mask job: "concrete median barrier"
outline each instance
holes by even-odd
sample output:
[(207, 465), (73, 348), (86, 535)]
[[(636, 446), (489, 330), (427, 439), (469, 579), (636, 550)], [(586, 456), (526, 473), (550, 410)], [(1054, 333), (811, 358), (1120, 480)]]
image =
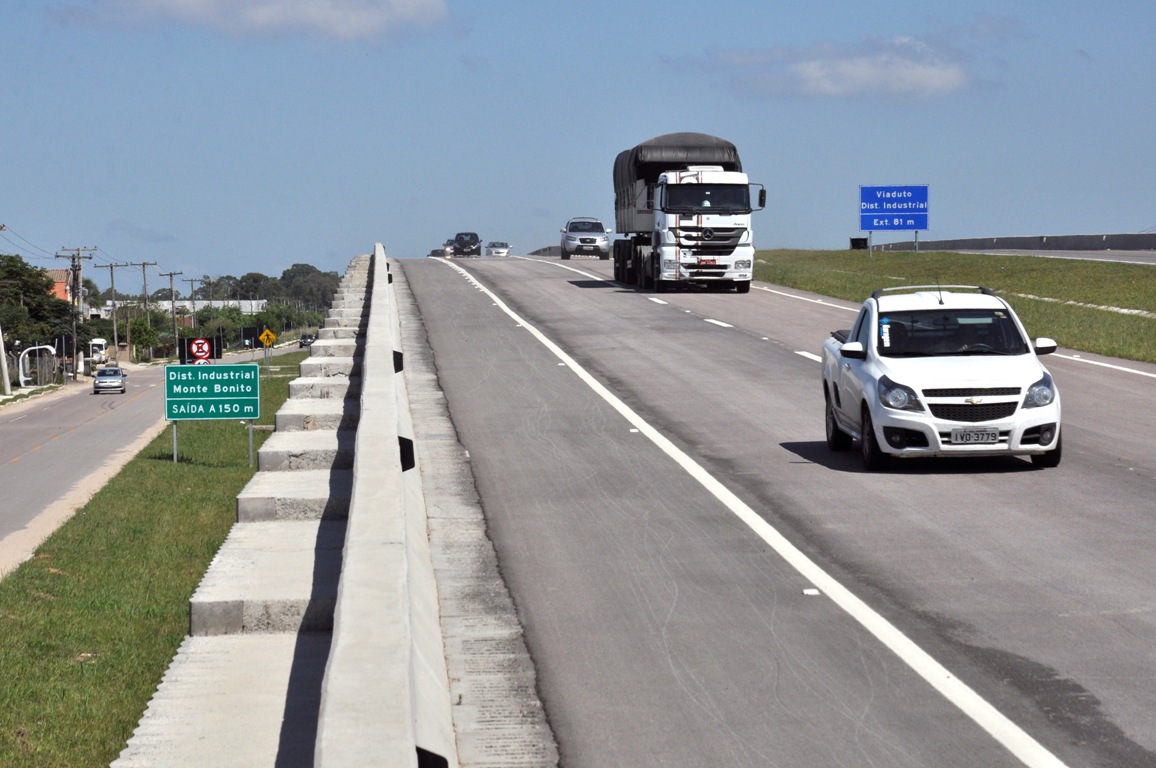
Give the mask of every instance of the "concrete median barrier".
[(417, 766), (458, 764), (422, 484), (415, 458), (397, 315), (384, 249), (378, 244), (373, 253), (352, 261), (299, 377), (289, 384), (290, 398), (275, 417), (276, 429), (259, 451), (258, 472), (237, 499), (237, 521), (190, 602), (190, 631), (114, 768), (180, 766)]

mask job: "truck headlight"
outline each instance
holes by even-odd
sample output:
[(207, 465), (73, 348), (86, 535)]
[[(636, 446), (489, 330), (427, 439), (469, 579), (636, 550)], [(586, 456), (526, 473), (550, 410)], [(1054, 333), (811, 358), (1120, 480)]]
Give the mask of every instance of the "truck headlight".
[(1051, 404), (1055, 399), (1055, 388), (1052, 379), (1048, 373), (1045, 373), (1043, 377), (1029, 388), (1023, 404), (1023, 408), (1043, 407)]
[(892, 409), (922, 412), (924, 409), (915, 391), (909, 387), (895, 383), (886, 376), (880, 378), (878, 393), (881, 404)]
[(742, 270), (746, 269), (750, 269), (752, 265), (752, 261), (748, 259), (744, 259), (740, 260), (736, 260), (734, 263), (734, 268)]

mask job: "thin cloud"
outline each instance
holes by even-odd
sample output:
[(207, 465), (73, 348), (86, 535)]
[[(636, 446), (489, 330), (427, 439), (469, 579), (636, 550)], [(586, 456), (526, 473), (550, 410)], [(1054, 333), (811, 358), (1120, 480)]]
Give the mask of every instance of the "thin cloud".
[(937, 47), (917, 38), (900, 37), (889, 40), (871, 39), (845, 46), (830, 44), (807, 49), (780, 48), (768, 51), (743, 51), (717, 53), (694, 64), (698, 68), (726, 74), (737, 90), (766, 97), (797, 96), (836, 98), (879, 96), (898, 98), (930, 98), (947, 95), (967, 88), (972, 80), (958, 53), (949, 47)]
[(269, 34), (302, 33), (343, 40), (371, 39), (405, 26), (433, 24), (448, 16), (445, 0), (88, 0), (83, 5), (53, 10), (53, 15), (63, 23), (118, 24), (142, 25), (160, 21), (166, 21), (218, 28), (234, 34)]

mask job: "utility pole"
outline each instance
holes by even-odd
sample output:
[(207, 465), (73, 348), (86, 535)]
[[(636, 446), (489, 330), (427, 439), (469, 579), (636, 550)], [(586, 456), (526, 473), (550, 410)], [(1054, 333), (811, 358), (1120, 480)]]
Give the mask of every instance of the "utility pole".
[(190, 290), (192, 325), (195, 328), (197, 324), (195, 308), (196, 299), (195, 298), (195, 289), (194, 284), (203, 282), (201, 279), (195, 278), (189, 279), (181, 279), (185, 282), (190, 283)]
[(82, 304), (81, 299), (81, 266), (84, 259), (92, 259), (92, 255), (83, 255), (87, 252), (95, 251), (97, 247), (81, 247), (72, 249), (64, 248), (59, 249), (64, 253), (56, 254), (56, 258), (69, 258), (71, 262), (71, 297), (73, 306), (72, 321), (72, 378), (75, 382), (79, 377), (79, 360), (77, 334), (77, 321)]
[(169, 273), (161, 273), (162, 276), (168, 276), (170, 279), (170, 289), (171, 311), (173, 322), (174, 344), (173, 353), (179, 359), (179, 339), (177, 318), (176, 311), (176, 304), (174, 280), (174, 276), (183, 274), (183, 272), (171, 272)]
[(107, 268), (110, 272), (110, 278), (112, 298), (112, 311), (114, 338), (115, 359), (119, 362), (119, 343), (118, 330), (117, 307), (117, 296), (115, 286), (115, 269), (131, 266), (133, 265), (127, 264), (119, 264), (99, 265), (100, 268)]
[[(7, 354), (4, 342), (2, 326), (0, 329), (0, 389), (5, 397), (11, 396), (11, 388), (7, 363)], [(0, 224), (0, 233), (6, 229), (6, 225)], [(14, 281), (0, 281), (1, 282), (16, 282)]]
[[(135, 261), (129, 261), (128, 266), (141, 268), (141, 297), (144, 301), (144, 324), (153, 328), (153, 318), (150, 317), (148, 311), (148, 267), (156, 267), (156, 261), (140, 261), (140, 264)], [(153, 356), (153, 347), (148, 347), (148, 357)]]

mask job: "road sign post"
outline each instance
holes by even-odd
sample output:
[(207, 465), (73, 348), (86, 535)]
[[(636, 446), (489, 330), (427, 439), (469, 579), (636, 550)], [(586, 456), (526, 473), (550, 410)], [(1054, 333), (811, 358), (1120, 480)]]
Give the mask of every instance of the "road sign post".
[(875, 231), (915, 231), (916, 252), (918, 249), (918, 231), (929, 229), (929, 187), (925, 185), (913, 185), (909, 186), (860, 186), (860, 230), (871, 233)]
[[(259, 366), (255, 364), (194, 365), (165, 365), (165, 418), (173, 423), (173, 441), (174, 463), (177, 459), (177, 423), (184, 420), (236, 419), (248, 422), (251, 436), (252, 422), (260, 417), (260, 385)], [(252, 450), (250, 441), (250, 464), (252, 464)]]

